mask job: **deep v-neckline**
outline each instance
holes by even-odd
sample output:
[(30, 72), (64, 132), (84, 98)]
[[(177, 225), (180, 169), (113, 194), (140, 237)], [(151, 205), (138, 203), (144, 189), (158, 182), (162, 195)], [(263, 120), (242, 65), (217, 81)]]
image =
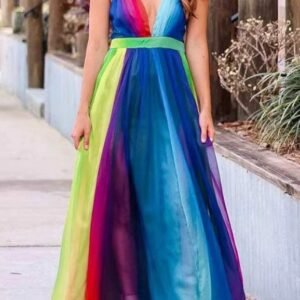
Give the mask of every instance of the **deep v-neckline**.
[[(139, 6), (142, 11), (142, 15), (144, 15), (146, 19), (145, 21), (146, 21), (150, 36), (153, 36), (157, 21), (160, 14), (160, 12), (162, 8), (162, 6), (165, 0), (160, 0), (160, 1), (156, 10), (155, 16), (153, 20), (153, 24), (150, 24), (149, 14), (148, 13), (145, 5), (143, 1), (144, 0), (135, 0), (138, 1), (140, 5)], [(151, 25), (153, 26), (150, 26)]]

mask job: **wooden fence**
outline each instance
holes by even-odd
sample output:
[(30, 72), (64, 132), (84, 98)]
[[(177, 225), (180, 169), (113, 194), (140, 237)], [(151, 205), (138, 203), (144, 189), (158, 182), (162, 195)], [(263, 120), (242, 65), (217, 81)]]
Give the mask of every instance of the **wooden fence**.
[(291, 20), (295, 28), (296, 27), (300, 27), (300, 1), (298, 0), (287, 0), (287, 18)]

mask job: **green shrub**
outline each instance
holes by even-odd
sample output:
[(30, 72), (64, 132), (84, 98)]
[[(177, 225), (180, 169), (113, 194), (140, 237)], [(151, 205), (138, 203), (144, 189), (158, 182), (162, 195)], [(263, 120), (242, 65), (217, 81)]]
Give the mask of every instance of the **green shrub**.
[(255, 126), (257, 130), (260, 143), (268, 143), (276, 152), (289, 152), (295, 149), (299, 149), (300, 137), (300, 58), (296, 58), (286, 64), (285, 73), (277, 72), (264, 74), (258, 85), (259, 92), (253, 97), (259, 96), (262, 101), (260, 101), (260, 108), (249, 118), (255, 120)]

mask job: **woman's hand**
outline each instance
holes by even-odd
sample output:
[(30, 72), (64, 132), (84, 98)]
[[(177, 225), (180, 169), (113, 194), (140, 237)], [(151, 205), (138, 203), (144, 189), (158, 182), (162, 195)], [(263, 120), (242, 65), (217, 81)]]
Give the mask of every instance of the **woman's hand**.
[(78, 150), (81, 139), (83, 138), (83, 143), (85, 151), (86, 150), (88, 150), (89, 146), (89, 142), (91, 129), (91, 125), (90, 118), (88, 113), (84, 113), (78, 112), (73, 131), (71, 136), (73, 140), (74, 147)]
[(106, 54), (108, 50), (109, 22), (109, 11), (111, 0), (90, 0), (89, 27), (89, 36), (84, 65), (82, 84), (79, 107), (73, 131), (71, 135), (75, 148), (78, 150), (81, 141), (83, 138), (83, 149), (88, 150), (89, 146), (89, 141), (91, 129), (91, 124), (88, 112), (88, 108), (93, 95), (93, 92), (99, 71), (99, 70), (103, 63)]
[(209, 136), (211, 143), (214, 139), (214, 131), (215, 133), (211, 111), (211, 102), (210, 79), (210, 72), (209, 63), (210, 53), (208, 45), (207, 29), (209, 6), (209, 0), (196, 0), (197, 4), (194, 11), (195, 17), (190, 17), (187, 27), (186, 42), (186, 53), (194, 84), (198, 103), (200, 110), (199, 122), (201, 129), (201, 142), (204, 144)]
[(201, 129), (201, 142), (204, 143), (206, 142), (208, 136), (210, 139), (212, 143), (214, 140), (215, 135), (215, 131), (214, 127), (213, 120), (211, 113), (205, 111), (201, 111), (203, 112), (200, 112), (199, 121)]

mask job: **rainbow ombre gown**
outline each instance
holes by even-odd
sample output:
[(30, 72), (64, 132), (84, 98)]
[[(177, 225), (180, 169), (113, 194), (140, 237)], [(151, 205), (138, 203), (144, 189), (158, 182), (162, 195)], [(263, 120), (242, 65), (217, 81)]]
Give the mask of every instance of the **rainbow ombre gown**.
[(179, 0), (162, 0), (151, 34), (146, 11), (141, 0), (111, 0), (110, 17), (112, 29), (112, 42), (97, 77), (91, 102), (90, 114), (92, 125), (89, 151), (79, 149), (77, 158), (70, 202), (63, 237), (58, 274), (52, 296), (53, 300), (242, 300), (245, 298), (238, 255), (226, 209), (213, 145), (209, 139), (203, 144), (200, 140), (199, 113), (192, 78), (185, 54), (183, 40), (186, 22), (182, 5)]

